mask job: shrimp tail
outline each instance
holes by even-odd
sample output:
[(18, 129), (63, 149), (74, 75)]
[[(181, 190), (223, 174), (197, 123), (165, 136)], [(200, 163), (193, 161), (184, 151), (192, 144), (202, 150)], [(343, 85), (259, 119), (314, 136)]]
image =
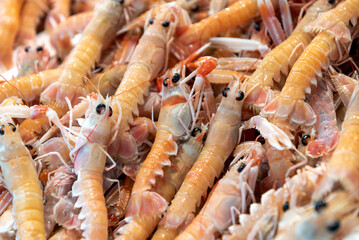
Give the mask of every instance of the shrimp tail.
[(271, 88), (267, 86), (256, 86), (253, 91), (249, 94), (245, 100), (245, 102), (246, 106), (251, 107), (253, 107), (253, 110), (258, 111), (258, 112), (263, 108), (270, 102), (274, 99), (274, 94)]
[(274, 115), (280, 119), (284, 120), (288, 119), (292, 122), (298, 124), (303, 124), (307, 126), (312, 126), (316, 121), (316, 116), (313, 110), (308, 103), (303, 100), (294, 100), (288, 97), (278, 96), (272, 100), (268, 105), (263, 108), (260, 114), (265, 117), (272, 116)]
[(163, 213), (166, 209), (168, 204), (166, 200), (159, 194), (155, 192), (151, 191), (145, 191), (143, 192), (135, 193), (131, 196), (131, 200), (128, 207), (127, 214), (129, 216), (137, 215), (139, 213), (150, 216), (159, 214)]
[(341, 21), (337, 22), (335, 22), (331, 21), (326, 18), (320, 18), (320, 17), (315, 20), (307, 25), (304, 29), (307, 32), (311, 32), (317, 34), (321, 32), (326, 31), (332, 34), (337, 38), (335, 39), (339, 39), (344, 42), (350, 42), (351, 40), (351, 34), (345, 23)]

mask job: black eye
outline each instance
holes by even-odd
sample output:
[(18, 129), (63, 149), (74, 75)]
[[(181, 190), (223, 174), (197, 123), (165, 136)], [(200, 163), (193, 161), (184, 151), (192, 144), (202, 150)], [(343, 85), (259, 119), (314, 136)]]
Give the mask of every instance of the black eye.
[(327, 230), (331, 232), (333, 232), (339, 229), (340, 225), (340, 222), (337, 220), (335, 221), (331, 224), (327, 226)]
[(26, 144), (25, 147), (29, 150), (31, 151), (33, 148), (33, 146), (29, 144)]
[(4, 135), (5, 131), (5, 127), (6, 126), (2, 125), (0, 127), (0, 135)]
[(40, 47), (37, 47), (36, 51), (39, 52), (43, 51), (43, 47), (42, 46), (38, 46)]
[(172, 78), (172, 82), (175, 83), (179, 81), (180, 79), (180, 74), (179, 73), (175, 73)]
[(25, 52), (29, 52), (30, 47), (25, 47), (24, 51), (25, 49)]
[(168, 87), (168, 82), (169, 78), (165, 78), (163, 81), (163, 85), (164, 87)]
[(118, 1), (122, 6), (124, 4), (124, 0), (120, 0)]
[(9, 126), (12, 130), (14, 133), (16, 130), (16, 128), (14, 124), (10, 123), (8, 123)]
[(149, 24), (152, 25), (154, 23), (154, 19), (153, 18), (149, 20)]
[(239, 91), (238, 96), (236, 98), (237, 101), (240, 101), (244, 99), (244, 95), (243, 91)]
[(113, 111), (111, 107), (109, 105), (109, 116), (110, 118), (113, 114)]
[(105, 112), (106, 108), (105, 104), (99, 104), (96, 108), (96, 112), (101, 115), (102, 114)]
[(200, 11), (199, 10), (199, 5), (197, 4), (195, 5), (194, 6), (191, 10), (194, 12)]
[(329, 2), (328, 0), (329, 4), (334, 4), (335, 2), (335, 0), (329, 0)]
[(99, 72), (103, 71), (103, 69), (100, 65), (96, 65), (94, 69), (94, 70), (98, 70)]
[(260, 29), (258, 24), (256, 22), (254, 25), (254, 29), (257, 31), (261, 30)]
[(166, 21), (162, 23), (163, 28), (164, 27), (168, 27), (170, 24), (170, 23), (167, 19)]
[(227, 87), (222, 90), (222, 95), (225, 97), (229, 96), (227, 94), (227, 92), (231, 89)]
[(199, 134), (203, 131), (199, 128), (194, 128), (191, 133), (191, 136), (196, 137), (199, 132)]
[(237, 170), (239, 173), (243, 171), (246, 166), (246, 164), (245, 163), (241, 163), (241, 164), (238, 168)]
[(288, 210), (289, 208), (289, 203), (287, 200), (283, 205), (282, 209), (283, 209), (284, 212)]
[(310, 135), (304, 135), (301, 140), (301, 143), (305, 146), (307, 146), (309, 142), (310, 138)]
[(316, 202), (314, 206), (314, 208), (316, 212), (320, 212), (321, 210), (327, 206), (326, 202), (322, 201), (324, 200), (320, 200)]

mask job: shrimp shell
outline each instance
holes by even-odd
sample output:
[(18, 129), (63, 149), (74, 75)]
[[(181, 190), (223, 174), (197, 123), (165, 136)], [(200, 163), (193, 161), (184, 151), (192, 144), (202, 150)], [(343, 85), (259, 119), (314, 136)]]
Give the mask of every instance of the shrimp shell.
[[(5, 184), (13, 196), (13, 211), (17, 228), (17, 238), (22, 239), (45, 239), (44, 219), (42, 197), (42, 192), (35, 168), (33, 164), (31, 156), (21, 139), (21, 138), (10, 118), (2, 118), (1, 121), (4, 125), (3, 129), (4, 133), (0, 138), (1, 146), (3, 146), (0, 150), (0, 164), (4, 179)], [(11, 123), (14, 128), (11, 128)]]

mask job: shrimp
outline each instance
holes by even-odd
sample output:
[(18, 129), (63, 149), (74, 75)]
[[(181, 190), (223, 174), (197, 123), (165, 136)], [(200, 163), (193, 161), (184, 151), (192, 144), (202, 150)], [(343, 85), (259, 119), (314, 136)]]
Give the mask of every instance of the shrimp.
[(279, 224), (279, 232), (284, 228), (285, 230), (281, 235), (276, 237), (276, 239), (294, 239), (298, 240), (315, 239), (337, 239), (341, 228), (341, 223), (344, 217), (348, 215), (359, 207), (359, 203), (353, 193), (338, 191), (330, 194), (326, 199), (315, 202), (314, 206), (307, 210), (295, 227), (289, 228), (285, 222), (285, 217), (282, 224)]
[(20, 134), (16, 131), (17, 129), (10, 118), (2, 114), (1, 121), (0, 142), (2, 147), (0, 151), (0, 164), (3, 175), (5, 184), (13, 196), (13, 213), (15, 216), (15, 220), (17, 227), (17, 238), (22, 239), (45, 239), (44, 219), (42, 197), (42, 192), (32, 160), (31, 156), (21, 139)]
[(228, 228), (230, 234), (226, 234), (223, 236), (223, 240), (245, 239), (259, 235), (264, 236), (272, 236), (269, 238), (272, 238), (277, 227), (278, 221), (287, 210), (308, 204), (312, 199), (313, 194), (318, 184), (325, 176), (328, 170), (326, 165), (323, 164), (315, 168), (307, 166), (303, 170), (298, 170), (296, 175), (289, 179), (284, 186), (276, 190), (271, 189), (261, 196), (261, 203), (251, 203), (249, 210), (249, 214), (245, 214), (243, 213), (239, 215), (239, 224), (234, 224)]
[(202, 151), (195, 163), (187, 175), (175, 197), (168, 208), (162, 228), (176, 229), (195, 211), (196, 203), (200, 202), (201, 197), (213, 183), (214, 179), (219, 176), (224, 166), (225, 159), (227, 159), (237, 143), (239, 132), (239, 128), (241, 120), (241, 110), (245, 93), (239, 87), (240, 81), (235, 81), (222, 91), (223, 96), (215, 117), (210, 127), (206, 142)]
[(152, 190), (156, 183), (155, 177), (158, 176), (163, 177), (163, 166), (170, 166), (171, 164), (168, 156), (176, 155), (178, 150), (177, 141), (183, 138), (189, 126), (191, 120), (191, 116), (189, 104), (187, 102), (188, 93), (183, 90), (181, 86), (175, 84), (179, 80), (176, 75), (174, 75), (170, 84), (167, 80), (162, 83), (169, 89), (164, 89), (164, 95), (162, 99), (162, 106), (157, 125), (157, 131), (154, 143), (153, 144), (151, 150), (136, 176), (136, 180), (132, 190), (131, 196), (127, 212), (126, 213), (126, 217), (133, 216), (140, 214), (149, 215), (154, 215), (163, 212), (167, 206), (167, 201), (155, 191)]
[(247, 200), (247, 190), (253, 194), (258, 174), (259, 165), (264, 157), (264, 150), (259, 142), (247, 142), (241, 145), (250, 149), (245, 149), (238, 153), (239, 155), (243, 155), (242, 151), (249, 151), (250, 152), (244, 160), (238, 162), (230, 168), (230, 169), (218, 183), (212, 191), (210, 196), (203, 208), (191, 223), (176, 239), (215, 239), (215, 233), (224, 231), (231, 223), (233, 209), (240, 209)]
[(70, 14), (70, 10), (71, 0), (50, 0), (52, 7), (52, 8), (48, 15), (46, 19), (45, 26), (46, 30), (51, 30), (56, 27), (59, 23), (63, 22)]
[(56, 50), (57, 55), (61, 57), (65, 57), (71, 50), (73, 46), (72, 47), (71, 39), (77, 34), (82, 32), (90, 21), (94, 14), (95, 13), (92, 11), (81, 13), (71, 16), (62, 22), (55, 28), (50, 32), (50, 41), (52, 45)]
[(55, 58), (51, 58), (49, 53), (46, 48), (45, 49), (42, 45), (35, 47), (21, 47), (17, 52), (17, 64), (18, 72), (17, 77), (20, 77), (32, 74), (35, 74), (48, 69), (56, 68), (57, 66), (57, 61)]
[(337, 49), (334, 37), (326, 32), (323, 32), (318, 34), (306, 48), (293, 66), (288, 76), (285, 84), (280, 94), (276, 97), (263, 108), (261, 112), (261, 115), (269, 118), (275, 116), (284, 121), (288, 119), (291, 123), (298, 124), (302, 124), (306, 126), (312, 126), (316, 121), (316, 116), (313, 110), (305, 100), (306, 94), (311, 94), (311, 85), (317, 85), (316, 77), (321, 77), (322, 75), (321, 69), (328, 67), (330, 54), (336, 54)]
[(89, 111), (86, 119), (81, 128), (80, 136), (76, 142), (75, 147), (70, 154), (74, 156), (74, 171), (78, 177), (72, 187), (72, 193), (73, 197), (78, 197), (75, 204), (75, 208), (81, 208), (79, 219), (83, 220), (81, 224), (81, 229), (85, 231), (81, 235), (87, 239), (107, 239), (108, 229), (108, 222), (106, 205), (103, 193), (102, 180), (103, 171), (105, 170), (106, 156), (106, 150), (111, 138), (111, 121), (112, 111), (108, 99), (104, 104), (98, 96), (97, 101), (93, 98), (89, 98)]
[(24, 1), (22, 0), (4, 0), (0, 2), (0, 36), (7, 36), (1, 38), (0, 51), (0, 70), (3, 71), (12, 67), (12, 53), (13, 45), (19, 27), (20, 19), (20, 11)]
[(183, 59), (188, 56), (193, 52), (198, 49), (212, 37), (216, 36), (220, 33), (235, 27), (239, 26), (244, 27), (250, 23), (251, 19), (255, 17), (258, 11), (257, 5), (255, 1), (251, 0), (240, 0), (227, 8), (194, 24), (180, 28), (178, 31), (178, 36), (174, 41), (171, 51), (178, 59)]
[(103, 45), (114, 37), (114, 32), (117, 28), (117, 23), (121, 20), (123, 7), (122, 5), (123, 1), (107, 0), (103, 5), (99, 6), (95, 12), (93, 17), (83, 33), (79, 44), (74, 48), (65, 64), (64, 68), (58, 81), (50, 85), (41, 95), (40, 100), (43, 104), (50, 105), (58, 114), (61, 118), (69, 108), (65, 100), (66, 96), (72, 104), (76, 104), (79, 102), (78, 97), (87, 95), (87, 91), (84, 87), (83, 77), (89, 72), (95, 61), (99, 59), (101, 51)]
[[(180, 186), (187, 173), (197, 158), (203, 146), (202, 140), (205, 133), (205, 129), (195, 128), (188, 140), (179, 145), (179, 150), (177, 155), (169, 158), (174, 166), (164, 167), (164, 181), (158, 181), (156, 191), (167, 201), (171, 200)], [(118, 233), (122, 235), (115, 239), (145, 239), (150, 235), (160, 220), (160, 215), (144, 215), (142, 214), (135, 217), (130, 217), (128, 224), (120, 228)]]
[(331, 89), (330, 90), (322, 80), (318, 82), (317, 90), (313, 94), (310, 99), (309, 103), (313, 109), (317, 117), (317, 121), (315, 125), (316, 133), (316, 139), (312, 141), (309, 141), (306, 151), (307, 155), (314, 158), (322, 156), (331, 153), (335, 148), (339, 140), (339, 135), (340, 135), (336, 119), (334, 102), (333, 101), (333, 95)]
[(280, 74), (288, 75), (288, 66), (292, 66), (303, 51), (303, 47), (309, 44), (312, 37), (310, 34), (303, 32), (304, 26), (315, 19), (322, 12), (329, 10), (332, 6), (325, 0), (318, 0), (308, 10), (304, 18), (300, 21), (292, 34), (284, 41), (265, 56), (256, 70), (245, 84), (245, 89), (255, 88), (247, 98), (245, 102), (245, 107), (250, 107), (256, 112), (258, 112), (274, 98), (274, 94), (271, 89), (274, 85), (274, 81), (280, 82)]
[[(129, 129), (129, 126), (133, 121), (134, 116), (138, 116), (138, 105), (144, 103), (144, 96), (148, 94), (150, 84), (149, 80), (155, 77), (167, 63), (169, 51), (169, 46), (168, 42), (172, 39), (174, 33), (179, 22), (177, 21), (180, 15), (185, 14), (184, 10), (180, 9), (174, 4), (164, 4), (160, 12), (152, 23), (148, 26), (135, 49), (122, 81), (115, 94), (115, 98), (119, 101), (122, 111), (122, 117), (119, 129), (119, 135), (123, 136), (125, 141), (131, 141), (122, 134)], [(121, 142), (118, 138), (109, 148), (110, 154), (119, 156), (119, 158), (123, 158), (118, 151)], [(117, 115), (117, 106), (112, 106), (115, 118)]]
[(27, 0), (29, 1), (25, 1), (25, 3), (22, 9), (21, 13), (20, 26), (19, 31), (17, 35), (17, 41), (21, 44), (25, 44), (29, 43), (35, 38), (36, 34), (36, 28), (38, 24), (40, 19), (48, 10), (48, 6), (47, 0)]
[(347, 189), (351, 191), (358, 189), (359, 185), (359, 163), (358, 159), (359, 151), (359, 140), (358, 136), (359, 132), (359, 120), (358, 116), (359, 112), (359, 85), (355, 89), (348, 108), (346, 114), (344, 122), (342, 124), (342, 129), (340, 138), (337, 146), (331, 157), (329, 162), (330, 174), (331, 179), (341, 181), (345, 187)]
[(312, 22), (306, 26), (304, 30), (309, 32), (313, 32), (317, 34), (323, 32), (327, 32), (333, 35), (337, 38), (340, 38), (341, 41), (347, 42), (351, 40), (350, 31), (343, 31), (343, 27), (345, 30), (345, 26), (349, 26), (349, 21), (355, 26), (357, 22), (359, 15), (358, 7), (359, 7), (359, 0), (347, 0), (340, 3), (333, 9), (323, 14)]

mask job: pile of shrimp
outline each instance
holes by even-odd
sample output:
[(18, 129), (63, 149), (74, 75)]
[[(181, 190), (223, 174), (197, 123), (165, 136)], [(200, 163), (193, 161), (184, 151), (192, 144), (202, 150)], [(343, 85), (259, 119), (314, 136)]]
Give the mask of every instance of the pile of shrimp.
[(325, 239), (359, 239), (359, 82), (358, 78), (359, 0), (69, 0), (0, 0), (0, 239), (71, 239), (118, 240), (133, 239), (176, 240), (294, 239), (298, 240)]

